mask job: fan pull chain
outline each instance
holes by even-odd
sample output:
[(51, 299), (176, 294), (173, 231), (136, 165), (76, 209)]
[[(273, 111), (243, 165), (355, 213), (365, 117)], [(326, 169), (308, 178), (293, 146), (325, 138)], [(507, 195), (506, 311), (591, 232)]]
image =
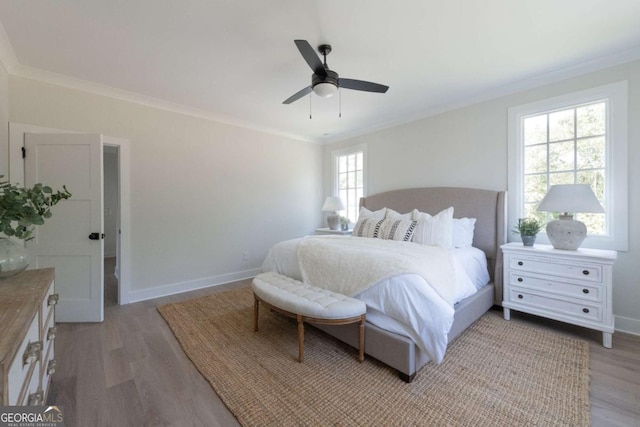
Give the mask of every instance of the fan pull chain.
[(309, 118), (311, 121), (312, 117), (312, 96), (309, 96), (310, 102), (310, 111)]
[(341, 112), (341, 90), (340, 88), (338, 89), (339, 95), (339, 118), (341, 118), (342, 117)]

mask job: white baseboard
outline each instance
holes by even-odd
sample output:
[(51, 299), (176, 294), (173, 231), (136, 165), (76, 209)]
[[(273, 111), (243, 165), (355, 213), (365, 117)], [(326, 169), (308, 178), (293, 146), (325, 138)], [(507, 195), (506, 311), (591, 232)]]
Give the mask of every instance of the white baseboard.
[(128, 297), (123, 300), (127, 303), (132, 303), (172, 295), (213, 286), (216, 286), (241, 280), (252, 278), (261, 273), (261, 268), (247, 270), (199, 279), (171, 284), (150, 288), (130, 291)]
[(640, 320), (636, 319), (619, 316), (615, 316), (615, 330), (618, 331), (640, 336)]

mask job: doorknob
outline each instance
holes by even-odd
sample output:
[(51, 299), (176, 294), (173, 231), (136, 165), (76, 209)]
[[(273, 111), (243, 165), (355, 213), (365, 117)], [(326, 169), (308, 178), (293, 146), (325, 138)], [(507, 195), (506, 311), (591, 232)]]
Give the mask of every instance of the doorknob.
[(105, 235), (104, 233), (92, 233), (87, 237), (92, 240), (97, 240), (104, 239)]

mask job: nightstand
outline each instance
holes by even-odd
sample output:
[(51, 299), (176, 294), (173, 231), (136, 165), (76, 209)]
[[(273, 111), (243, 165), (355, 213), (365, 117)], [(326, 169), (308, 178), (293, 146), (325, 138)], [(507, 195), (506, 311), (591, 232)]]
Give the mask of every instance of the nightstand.
[(612, 269), (618, 252), (608, 250), (578, 249), (577, 251), (559, 250), (547, 245), (524, 246), (520, 243), (510, 243), (501, 246), (504, 256), (504, 289), (503, 298), (504, 318), (509, 321), (511, 309), (602, 331), (604, 347), (611, 348), (614, 329), (614, 321), (612, 311)]
[(332, 230), (328, 228), (316, 228), (315, 230), (315, 234), (318, 235), (351, 235), (353, 231), (352, 229), (346, 230)]

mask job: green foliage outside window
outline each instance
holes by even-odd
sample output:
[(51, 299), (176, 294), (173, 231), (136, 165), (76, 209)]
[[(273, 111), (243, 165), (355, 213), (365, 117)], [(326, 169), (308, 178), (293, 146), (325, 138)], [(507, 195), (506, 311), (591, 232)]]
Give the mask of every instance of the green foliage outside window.
[[(546, 222), (558, 215), (535, 211), (538, 205), (552, 184), (589, 184), (599, 201), (605, 206), (606, 102), (598, 102), (593, 104), (585, 105), (524, 118), (524, 175), (525, 215)], [(575, 218), (585, 222), (590, 234), (605, 234), (605, 214), (587, 214), (577, 213)]]

